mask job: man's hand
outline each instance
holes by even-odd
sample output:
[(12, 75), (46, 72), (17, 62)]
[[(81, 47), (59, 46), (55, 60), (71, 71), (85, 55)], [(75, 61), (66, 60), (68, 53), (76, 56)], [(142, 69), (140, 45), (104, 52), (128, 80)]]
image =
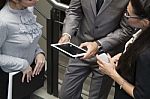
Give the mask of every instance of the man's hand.
[(23, 72), (22, 80), (22, 84), (24, 81), (26, 76), (26, 79), (29, 84), (29, 81), (31, 81), (32, 74), (32, 70), (31, 66), (28, 66)]
[(82, 48), (86, 47), (87, 49), (87, 53), (80, 59), (87, 59), (92, 57), (95, 56), (95, 55), (97, 52), (99, 48), (97, 43), (95, 42), (87, 42), (83, 43), (79, 46)]
[(67, 33), (63, 34), (62, 35), (59, 41), (57, 42), (60, 43), (70, 42), (70, 37), (72, 37), (68, 35), (70, 34), (65, 34)]
[(34, 75), (38, 75), (41, 71), (44, 66), (45, 62), (45, 56), (41, 53), (40, 53), (36, 55), (35, 59), (35, 63), (36, 65), (33, 71), (32, 75), (34, 78)]

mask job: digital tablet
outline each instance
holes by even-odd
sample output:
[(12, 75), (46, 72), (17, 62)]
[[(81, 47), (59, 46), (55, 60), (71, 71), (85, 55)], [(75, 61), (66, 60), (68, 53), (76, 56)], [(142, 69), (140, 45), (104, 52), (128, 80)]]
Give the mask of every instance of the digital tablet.
[(72, 43), (68, 42), (67, 43), (63, 43), (51, 44), (51, 46), (57, 49), (62, 52), (68, 56), (73, 57), (71, 58), (76, 58), (83, 57), (85, 55), (86, 51), (86, 50), (83, 49)]

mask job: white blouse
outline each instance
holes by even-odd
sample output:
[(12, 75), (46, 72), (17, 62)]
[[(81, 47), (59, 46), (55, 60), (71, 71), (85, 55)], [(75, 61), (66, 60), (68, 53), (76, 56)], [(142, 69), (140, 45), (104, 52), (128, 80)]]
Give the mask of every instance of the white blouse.
[(9, 72), (21, 70), (22, 71), (32, 64), (37, 53), (43, 52), (43, 50), (39, 47), (38, 43), (40, 36), (41, 38), (42, 30), (42, 26), (38, 23), (36, 21), (36, 17), (33, 13), (33, 12), (28, 9), (20, 10), (15, 10), (11, 8), (10, 8), (9, 4), (6, 4), (4, 8), (0, 11), (0, 66), (5, 72)]

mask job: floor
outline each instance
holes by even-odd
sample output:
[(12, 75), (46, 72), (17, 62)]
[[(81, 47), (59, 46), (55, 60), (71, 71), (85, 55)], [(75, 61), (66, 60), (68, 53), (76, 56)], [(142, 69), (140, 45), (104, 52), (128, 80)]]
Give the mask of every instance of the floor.
[(47, 88), (46, 90), (47, 86), (46, 88), (47, 84), (45, 80), (45, 83), (43, 87), (36, 91), (34, 93), (31, 97), (31, 99), (59, 99), (47, 93)]
[[(47, 86), (46, 80), (45, 83), (43, 87), (36, 91), (34, 93), (31, 97), (31, 99), (58, 99), (58, 98), (48, 94), (46, 88), (46, 84)], [(113, 86), (109, 94), (108, 99), (113, 99), (114, 89), (114, 88)], [(82, 94), (83, 99), (88, 99), (88, 97), (86, 95)]]

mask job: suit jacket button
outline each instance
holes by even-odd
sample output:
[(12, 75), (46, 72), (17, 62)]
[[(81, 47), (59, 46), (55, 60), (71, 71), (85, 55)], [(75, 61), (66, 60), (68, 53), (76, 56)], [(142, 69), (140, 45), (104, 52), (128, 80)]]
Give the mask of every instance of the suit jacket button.
[(95, 26), (96, 29), (98, 29), (98, 26)]

